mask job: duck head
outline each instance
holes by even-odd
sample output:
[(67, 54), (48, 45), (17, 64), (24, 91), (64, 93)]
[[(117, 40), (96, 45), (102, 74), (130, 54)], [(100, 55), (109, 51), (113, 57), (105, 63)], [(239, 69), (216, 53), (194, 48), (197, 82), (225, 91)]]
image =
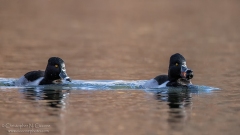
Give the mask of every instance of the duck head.
[(168, 78), (170, 82), (175, 82), (176, 80), (176, 82), (180, 80), (184, 80), (188, 82), (190, 82), (190, 79), (194, 78), (193, 77), (193, 71), (187, 67), (185, 58), (180, 54), (178, 53), (175, 54), (170, 57), (170, 58), (168, 74)]
[(51, 57), (50, 59), (49, 57), (48, 63), (46, 68), (44, 77), (48, 79), (48, 80), (52, 80), (54, 84), (55, 83), (58, 83), (62, 81), (63, 80), (65, 80), (71, 82), (70, 76), (69, 78), (68, 75), (67, 75), (64, 61), (61, 58), (57, 57)]

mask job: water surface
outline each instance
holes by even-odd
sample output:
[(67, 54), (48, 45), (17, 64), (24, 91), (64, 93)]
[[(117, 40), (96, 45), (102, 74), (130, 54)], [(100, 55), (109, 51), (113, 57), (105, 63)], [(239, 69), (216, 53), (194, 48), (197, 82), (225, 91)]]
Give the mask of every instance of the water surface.
[[(214, 0), (174, 1), (163, 0), (155, 1), (106, 1), (77, 1), (73, 0), (67, 1), (32, 1), (22, 0), (20, 1), (1, 1), (0, 8), (0, 77), (5, 79), (18, 78), (28, 71), (45, 69), (49, 57), (60, 56), (65, 62), (68, 75), (74, 80), (78, 81), (107, 80), (118, 80), (129, 81), (148, 80), (160, 74), (167, 74), (169, 57), (176, 52), (183, 54), (187, 61), (188, 67), (194, 70), (194, 76), (192, 83), (198, 86), (209, 86), (221, 89), (216, 90), (197, 92), (190, 91), (172, 92), (161, 92), (154, 90), (147, 90), (137, 87), (114, 89), (89, 89), (84, 87), (73, 89), (52, 88), (46, 89), (5, 86), (0, 87), (0, 124), (5, 127), (0, 127), (0, 134), (26, 134), (24, 133), (8, 133), (8, 129), (16, 129), (16, 127), (6, 128), (10, 124), (14, 125), (25, 124), (51, 125), (39, 128), (33, 127), (45, 133), (32, 133), (36, 134), (62, 134), (103, 135), (110, 134), (121, 135), (125, 134), (142, 135), (175, 134), (238, 134), (240, 130), (240, 90), (239, 75), (240, 67), (238, 63), (240, 56), (240, 36), (239, 0), (221, 1)], [(25, 126), (24, 130), (29, 130)]]

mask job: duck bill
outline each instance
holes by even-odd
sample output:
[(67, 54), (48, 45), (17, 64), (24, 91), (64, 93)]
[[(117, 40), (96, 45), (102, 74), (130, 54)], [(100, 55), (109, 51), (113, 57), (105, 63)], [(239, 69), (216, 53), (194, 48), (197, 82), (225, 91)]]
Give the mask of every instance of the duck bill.
[(181, 75), (179, 75), (183, 78), (187, 78), (187, 72), (192, 70), (188, 68), (187, 67), (186, 65), (182, 65), (181, 68)]
[(182, 65), (181, 68), (181, 75), (179, 75), (183, 78), (186, 78), (188, 80), (192, 79), (194, 75), (192, 70), (188, 68), (187, 67), (186, 65)]
[(61, 70), (60, 74), (59, 75), (62, 79), (67, 81), (71, 82), (70, 76), (69, 78), (66, 72), (66, 71)]

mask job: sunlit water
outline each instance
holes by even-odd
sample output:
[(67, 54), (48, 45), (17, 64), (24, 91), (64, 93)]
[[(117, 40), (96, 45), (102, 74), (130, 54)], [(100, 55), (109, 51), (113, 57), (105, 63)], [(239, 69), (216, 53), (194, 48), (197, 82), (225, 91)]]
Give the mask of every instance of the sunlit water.
[[(76, 135), (159, 135), (163, 134), (172, 135), (235, 135), (240, 133), (240, 84), (239, 80), (240, 72), (239, 60), (240, 56), (240, 27), (240, 4), (238, 0), (223, 1), (215, 0), (208, 1), (200, 0), (189, 1), (185, 0), (178, 1), (160, 0), (155, 1), (123, 0), (103, 0), (79, 1), (75, 0), (43, 1), (31, 1), (27, 0), (15, 1), (5, 1), (0, 3), (0, 130), (0, 135), (24, 135), (29, 133), (33, 134)], [(14, 85), (14, 81), (29, 71), (46, 69), (47, 59), (54, 56), (61, 57), (65, 62), (67, 73), (74, 82), (58, 86), (34, 86), (18, 87)], [(188, 88), (162, 88), (146, 89), (142, 87), (145, 81), (168, 72), (169, 58), (173, 53), (180, 53), (186, 58), (188, 67), (194, 71), (193, 85)], [(19, 125), (26, 125), (20, 129)], [(17, 130), (14, 134), (10, 130)]]
[[(7, 102), (9, 104), (2, 104), (10, 110), (13, 114), (5, 113), (2, 117), (4, 122), (3, 125), (4, 133), (15, 131), (19, 133), (18, 129), (21, 131), (30, 132), (37, 132), (63, 134), (72, 133), (82, 131), (91, 134), (98, 134), (101, 132), (105, 134), (120, 134), (125, 132), (140, 133), (146, 134), (158, 132), (162, 133), (163, 128), (167, 132), (166, 128), (175, 132), (181, 131), (184, 126), (182, 123), (186, 123), (191, 116), (190, 114), (193, 106), (192, 96), (205, 93), (206, 94), (211, 93), (220, 89), (208, 86), (192, 85), (187, 88), (185, 87), (176, 88), (170, 87), (164, 87), (151, 89), (147, 89), (142, 86), (147, 80), (138, 80), (134, 81), (126, 80), (73, 80), (73, 82), (60, 85), (30, 86), (20, 87), (14, 85), (16, 79), (0, 78), (0, 91), (2, 94), (2, 103)], [(22, 125), (21, 124), (30, 125), (34, 124), (34, 128), (26, 127), (20, 129), (15, 127), (12, 125)], [(16, 102), (20, 97), (20, 106), (16, 107), (12, 102)], [(170, 125), (161, 125), (161, 121), (168, 121)], [(39, 124), (47, 126), (51, 126), (46, 128), (38, 128)], [(16, 96), (11, 97), (6, 96), (9, 92)], [(14, 118), (20, 120), (21, 122), (15, 121)], [(8, 117), (14, 117), (10, 121)], [(114, 130), (108, 130), (108, 128), (114, 128)], [(25, 119), (26, 114), (29, 118)], [(138, 129), (143, 126), (145, 128)], [(58, 119), (56, 123), (56, 118)]]
[[(185, 123), (189, 118), (188, 114), (192, 107), (192, 94), (208, 94), (221, 89), (207, 86), (193, 85), (186, 87), (180, 87), (176, 88), (172, 87), (164, 87), (151, 89), (147, 89), (142, 86), (147, 80), (138, 80), (134, 81), (126, 80), (74, 80), (70, 83), (59, 85), (29, 86), (14, 86), (15, 79), (1, 78), (0, 81), (1, 102), (3, 106), (7, 107), (9, 112), (10, 110), (14, 113), (3, 113), (3, 133), (14, 132), (35, 132), (65, 134), (75, 131), (77, 132), (86, 130), (90, 134), (97, 134), (101, 132), (108, 134), (117, 134), (123, 132), (142, 133), (146, 134), (158, 132), (162, 132), (161, 129), (166, 127), (170, 130), (172, 128), (178, 131), (184, 126), (179, 123)], [(159, 122), (161, 128), (155, 122), (156, 120), (160, 122), (167, 120), (170, 125), (161, 125)], [(18, 102), (20, 106), (16, 107), (12, 102), (16, 102), (20, 98)], [(7, 96), (10, 92), (13, 96), (11, 98)], [(25, 125), (25, 127), (14, 127), (14, 125), (21, 126)], [(119, 108), (125, 110), (118, 113)], [(115, 129), (112, 131), (107, 129), (110, 127)], [(15, 121), (14, 119), (20, 119), (22, 122)], [(137, 129), (142, 126), (147, 129)], [(81, 127), (74, 128), (77, 124)], [(167, 112), (168, 116), (164, 115), (162, 114)], [(28, 126), (34, 124), (33, 128)], [(8, 117), (13, 117), (10, 121)], [(54, 118), (58, 118), (57, 123)], [(48, 126), (43, 128), (38, 126)], [(25, 119), (26, 114), (29, 118)], [(27, 110), (30, 106), (31, 110)], [(74, 112), (70, 110), (74, 108)], [(101, 118), (97, 116), (101, 114)]]

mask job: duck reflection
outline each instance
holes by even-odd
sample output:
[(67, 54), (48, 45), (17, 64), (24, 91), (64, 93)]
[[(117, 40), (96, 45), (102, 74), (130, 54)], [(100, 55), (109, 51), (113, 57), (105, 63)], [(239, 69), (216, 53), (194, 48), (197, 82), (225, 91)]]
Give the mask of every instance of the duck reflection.
[(65, 100), (69, 94), (71, 92), (68, 90), (63, 90), (60, 88), (22, 88), (24, 89), (20, 89), (20, 91), (23, 95), (25, 99), (30, 100), (40, 100), (38, 101), (42, 100), (47, 102), (42, 102), (47, 106), (48, 106), (52, 108), (60, 108), (65, 107)]
[(157, 100), (158, 100), (161, 102), (168, 102), (169, 110), (168, 109), (169, 116), (167, 120), (169, 124), (172, 129), (182, 129), (183, 124), (180, 123), (185, 123), (186, 121), (189, 117), (187, 113), (189, 108), (191, 108), (191, 103), (192, 105), (191, 98), (191, 94), (190, 90), (186, 87), (182, 88), (182, 87), (180, 88), (168, 88), (168, 92), (167, 93), (157, 92), (155, 95)]

